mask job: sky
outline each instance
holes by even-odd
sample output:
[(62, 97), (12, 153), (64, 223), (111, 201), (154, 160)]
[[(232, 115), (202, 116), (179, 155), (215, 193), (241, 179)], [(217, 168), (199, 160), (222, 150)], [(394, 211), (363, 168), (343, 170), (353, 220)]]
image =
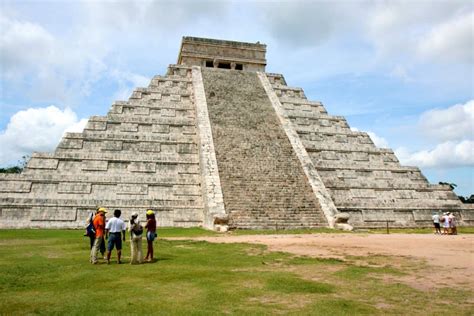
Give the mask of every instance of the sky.
[(0, 0), (0, 167), (11, 166), (34, 151), (46, 152), (54, 150), (65, 130), (81, 132), (90, 115), (105, 115), (115, 100), (127, 100), (134, 88), (147, 86), (154, 75), (164, 75), (168, 65), (176, 63), (182, 36), (196, 36), (267, 44), (267, 72), (282, 73), (290, 86), (303, 88), (308, 99), (322, 102), (331, 115), (344, 115), (353, 129), (367, 132), (378, 146), (392, 148), (403, 165), (418, 166), (431, 183), (446, 182), (457, 184), (456, 194), (466, 196), (474, 193), (474, 2), (469, 0), (351, 1), (149, 1), (84, 1)]

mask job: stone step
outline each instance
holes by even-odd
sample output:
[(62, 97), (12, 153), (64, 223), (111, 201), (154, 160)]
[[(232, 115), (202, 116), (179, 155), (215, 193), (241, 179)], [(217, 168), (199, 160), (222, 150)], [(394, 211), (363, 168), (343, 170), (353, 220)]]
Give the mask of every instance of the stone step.
[(154, 110), (165, 109), (169, 109), (185, 111), (195, 111), (195, 108), (191, 99), (189, 100), (183, 100), (183, 99), (179, 102), (172, 102), (155, 99), (151, 100), (147, 100), (142, 102), (128, 101), (121, 104), (117, 103), (118, 102), (114, 103), (109, 111), (110, 114), (119, 114), (123, 113), (123, 108), (134, 108), (138, 107), (143, 108), (149, 108), (150, 111)]
[(30, 166), (29, 162), (27, 168), (36, 168), (43, 163), (47, 168), (45, 169), (57, 168), (58, 160), (101, 161), (124, 162), (152, 162), (160, 164), (195, 164), (199, 163), (199, 157), (195, 154), (187, 154), (169, 153), (163, 152), (146, 154), (128, 153), (104, 152), (61, 152), (57, 153), (33, 153), (32, 156), (31, 161), (36, 160), (41, 160), (41, 162), (35, 163), (35, 166)]
[(345, 143), (329, 142), (320, 142), (305, 140), (301, 140), (305, 148), (310, 155), (314, 152), (328, 151), (349, 152), (360, 152), (372, 154), (379, 153), (383, 153), (390, 152), (392, 151), (386, 151), (386, 149), (378, 148), (373, 145), (364, 143), (354, 144)]
[(349, 161), (355, 167), (363, 169), (383, 169), (390, 167), (398, 168), (400, 164), (395, 156), (391, 156), (386, 154), (368, 154), (361, 152), (342, 152), (338, 151), (336, 152), (328, 152), (327, 155), (320, 152), (312, 152), (311, 159), (318, 168), (324, 168), (329, 169), (347, 165)]
[(266, 75), (272, 85), (281, 86), (285, 86), (286, 84), (286, 80), (285, 80), (283, 75), (282, 74), (274, 73), (267, 73), (264, 75)]
[(458, 200), (444, 200), (440, 199), (436, 200), (412, 199), (398, 199), (389, 201), (385, 200), (373, 199), (351, 198), (353, 199), (341, 201), (335, 200), (335, 204), (338, 209), (349, 210), (372, 209), (421, 209), (438, 210), (460, 208), (460, 204)]
[(187, 90), (183, 90), (179, 88), (170, 89), (156, 88), (143, 88), (139, 89), (135, 89), (129, 98), (130, 105), (136, 103), (138, 99), (140, 103), (147, 101), (177, 102), (179, 102), (183, 99), (189, 99), (192, 95), (192, 91)]
[[(237, 73), (203, 69), (204, 86), (208, 92), (207, 99), (217, 161), (226, 210), (234, 215), (233, 222), (245, 225), (245, 221), (253, 221), (257, 218), (265, 218), (269, 221), (274, 219), (288, 223), (296, 217), (300, 215), (298, 226), (303, 221), (324, 221), (322, 213), (297, 157), (274, 109), (256, 74), (250, 73)], [(308, 211), (298, 215), (301, 210)], [(233, 95), (225, 91), (234, 91)]]
[(96, 209), (97, 206), (129, 207), (143, 209), (145, 210), (150, 208), (155, 209), (168, 209), (173, 210), (182, 208), (183, 209), (193, 208), (202, 210), (202, 205), (198, 205), (195, 201), (184, 200), (180, 201), (176, 200), (152, 199), (100, 199), (63, 199), (59, 198), (55, 199), (25, 198), (20, 198), (0, 197), (0, 205), (2, 205), (2, 210), (9, 208), (19, 208), (28, 209), (34, 207), (79, 207), (92, 209)]
[(336, 135), (341, 134), (345, 135), (348, 134), (353, 135), (357, 135), (357, 132), (352, 132), (354, 131), (350, 130), (349, 126), (343, 125), (345, 126), (339, 125), (334, 126), (332, 125), (327, 126), (315, 125), (295, 125), (293, 126), (296, 132), (301, 135), (304, 134), (321, 134), (328, 133), (328, 135)]
[(440, 200), (454, 200), (457, 202), (458, 198), (451, 191), (431, 190), (427, 188), (415, 189), (397, 189), (387, 190), (364, 188), (352, 188), (350, 189), (330, 189), (331, 195), (336, 204), (351, 202), (351, 203), (358, 200), (367, 201), (376, 201), (373, 203), (378, 203), (377, 200), (381, 203), (395, 203), (394, 201), (401, 200), (405, 202), (408, 200), (431, 200), (435, 201)]
[(355, 170), (359, 172), (352, 177), (370, 179), (372, 171), (391, 171), (401, 173), (420, 171), (416, 167), (404, 166), (400, 166), (400, 164), (395, 162), (389, 163), (384, 162), (384, 163), (369, 161), (364, 161), (346, 160), (343, 159), (339, 160), (328, 160), (324, 161), (312, 160), (317, 170), (323, 171), (346, 170)]
[(65, 152), (88, 152), (92, 151), (101, 152), (109, 152), (107, 151), (118, 152), (124, 154), (132, 152), (138, 155), (145, 153), (155, 153), (164, 152), (170, 154), (176, 153), (179, 154), (196, 154), (198, 149), (196, 141), (190, 140), (191, 142), (165, 140), (158, 141), (146, 140), (135, 140), (131, 139), (127, 140), (104, 140), (100, 139), (96, 140), (88, 139), (74, 139), (64, 138), (57, 148), (56, 153)]
[(17, 186), (19, 191), (22, 185), (29, 187), (31, 182), (57, 183), (61, 182), (65, 183), (69, 182), (82, 183), (111, 184), (117, 184), (121, 183), (128, 184), (162, 184), (172, 185), (199, 184), (200, 180), (199, 165), (194, 166), (191, 170), (184, 168), (179, 168), (181, 165), (176, 165), (174, 170), (167, 173), (157, 174), (138, 174), (130, 175), (115, 173), (110, 173), (105, 175), (101, 175), (96, 173), (89, 174), (81, 173), (74, 173), (66, 177), (62, 174), (54, 173), (46, 173), (42, 174), (38, 173), (24, 174), (0, 174), (0, 178), (6, 187), (10, 185)]
[(328, 134), (313, 132), (315, 133), (300, 133), (300, 138), (305, 146), (310, 146), (313, 144), (325, 143), (332, 144), (347, 146), (349, 147), (354, 145), (359, 146), (361, 145), (371, 149), (375, 149), (376, 147), (367, 133), (327, 133)]
[(113, 120), (117, 119), (120, 116), (132, 117), (136, 117), (140, 118), (144, 116), (152, 119), (155, 118), (168, 117), (177, 119), (186, 118), (194, 118), (195, 114), (194, 110), (190, 109), (182, 109), (172, 108), (172, 106), (166, 106), (169, 108), (161, 108), (150, 106), (147, 107), (143, 106), (133, 106), (129, 107), (122, 107), (121, 112), (119, 109), (115, 109), (115, 111), (108, 114), (109, 117), (113, 117)]
[(102, 117), (94, 116), (89, 119), (88, 123), (85, 128), (85, 130), (107, 130), (107, 123), (125, 123), (138, 124), (159, 125), (182, 126), (190, 125), (191, 126), (195, 126), (195, 119), (191, 117), (163, 117), (133, 116), (129, 116), (122, 114), (112, 114)]
[(289, 110), (285, 110), (286, 117), (288, 117), (293, 123), (298, 124), (305, 125), (316, 124), (324, 126), (329, 126), (332, 124), (341, 123), (345, 126), (348, 126), (346, 119), (342, 116), (330, 115), (325, 112), (317, 111)]
[[(95, 140), (94, 141), (116, 140), (123, 141), (137, 141), (160, 142), (172, 141), (174, 143), (197, 143), (196, 129), (191, 126), (187, 128), (170, 127), (163, 124), (162, 129), (162, 133), (154, 133), (142, 131), (133, 132), (117, 130), (112, 132), (109, 128), (106, 132), (96, 131), (91, 131), (89, 130), (82, 133), (66, 133), (63, 138), (63, 139)], [(150, 124), (150, 130), (153, 128)]]
[(362, 189), (385, 190), (391, 191), (392, 190), (417, 190), (440, 191), (451, 191), (447, 186), (429, 184), (424, 182), (414, 182), (410, 179), (402, 178), (397, 178), (388, 180), (386, 179), (378, 179), (372, 178), (368, 179), (363, 177), (354, 179), (350, 178), (343, 179), (339, 178), (331, 177), (324, 180), (326, 188), (331, 189)]

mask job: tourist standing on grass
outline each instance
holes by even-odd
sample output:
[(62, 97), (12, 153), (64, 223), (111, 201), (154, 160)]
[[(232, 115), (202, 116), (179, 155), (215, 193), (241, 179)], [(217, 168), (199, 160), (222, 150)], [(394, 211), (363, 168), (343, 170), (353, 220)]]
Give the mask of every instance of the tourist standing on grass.
[(143, 228), (138, 220), (138, 213), (134, 212), (131, 216), (129, 224), (129, 229), (131, 237), (130, 242), (131, 240), (131, 259), (130, 264), (142, 263), (142, 240)]
[(441, 234), (440, 223), (440, 217), (438, 213), (434, 213), (432, 217), (434, 228), (435, 226), (435, 234)]
[(146, 233), (147, 241), (147, 254), (144, 261), (151, 262), (153, 261), (153, 242), (156, 237), (156, 221), (155, 217), (154, 212), (153, 210), (147, 210), (146, 214), (147, 222), (145, 227), (147, 230), (147, 235)]
[[(85, 236), (88, 236), (90, 240), (90, 249), (92, 250), (94, 243), (96, 234), (93, 221), (94, 221), (95, 216), (97, 216), (101, 207), (100, 208), (99, 206), (95, 212), (91, 212), (86, 222), (87, 225), (86, 228)], [(101, 242), (100, 245), (100, 252), (102, 256), (105, 260), (104, 253), (105, 255), (105, 242)]]
[(86, 228), (84, 236), (85, 236), (89, 237), (90, 241), (90, 250), (93, 247), (95, 239), (95, 230), (93, 225), (93, 221), (96, 214), (97, 214), (97, 209), (96, 212), (91, 212), (87, 220), (86, 221)]
[(117, 250), (117, 262), (121, 265), (121, 261), (122, 239), (125, 243), (125, 235), (126, 225), (124, 221), (120, 219), (121, 214), (121, 210), (117, 209), (114, 212), (114, 217), (107, 222), (106, 227), (106, 232), (108, 237), (107, 258), (107, 264), (111, 263), (110, 262), (111, 253), (115, 246)]
[(90, 256), (90, 262), (97, 265), (97, 254), (100, 249), (103, 257), (105, 250), (104, 229), (105, 231), (105, 213), (107, 212), (105, 208), (100, 207), (97, 211), (96, 215), (93, 220), (93, 225), (95, 232), (95, 237), (93, 245)]

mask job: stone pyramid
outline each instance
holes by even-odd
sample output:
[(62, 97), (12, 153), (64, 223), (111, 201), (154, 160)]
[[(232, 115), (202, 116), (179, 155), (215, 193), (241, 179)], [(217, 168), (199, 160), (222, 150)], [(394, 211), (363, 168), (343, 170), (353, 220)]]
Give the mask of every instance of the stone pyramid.
[(356, 227), (380, 227), (389, 222), (392, 227), (430, 226), (432, 210), (453, 211), (461, 225), (473, 225), (474, 211), (471, 205), (462, 204), (448, 186), (429, 184), (418, 168), (401, 166), (392, 150), (377, 148), (366, 133), (351, 131), (344, 117), (329, 115), (321, 103), (307, 100), (302, 89), (289, 87), (281, 74), (265, 73), (267, 45), (189, 37), (183, 37), (177, 65), (170, 65), (166, 76), (155, 76), (147, 88), (136, 88), (129, 100), (114, 103), (106, 116), (92, 116), (82, 133), (66, 133), (54, 153), (34, 153), (22, 174), (0, 174), (0, 228), (40, 227), (82, 228), (89, 212), (99, 206), (122, 209), (125, 219), (133, 210), (143, 214), (146, 209), (155, 209), (159, 226), (255, 229), (276, 229), (334, 227), (336, 218), (349, 217), (349, 224)]

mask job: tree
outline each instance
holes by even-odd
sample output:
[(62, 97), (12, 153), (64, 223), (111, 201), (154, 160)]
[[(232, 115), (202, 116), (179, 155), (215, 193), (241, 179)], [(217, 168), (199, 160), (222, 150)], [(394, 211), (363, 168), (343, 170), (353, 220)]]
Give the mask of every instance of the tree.
[(9, 174), (17, 173), (17, 174), (21, 173), (24, 168), (26, 167), (27, 163), (30, 158), (31, 157), (27, 155), (23, 155), (21, 160), (19, 160), (16, 166), (9, 167), (5, 168), (0, 168), (0, 173), (11, 173)]
[(453, 190), (457, 187), (457, 184), (453, 183), (443, 182), (439, 182), (440, 185), (449, 185), (452, 191)]

